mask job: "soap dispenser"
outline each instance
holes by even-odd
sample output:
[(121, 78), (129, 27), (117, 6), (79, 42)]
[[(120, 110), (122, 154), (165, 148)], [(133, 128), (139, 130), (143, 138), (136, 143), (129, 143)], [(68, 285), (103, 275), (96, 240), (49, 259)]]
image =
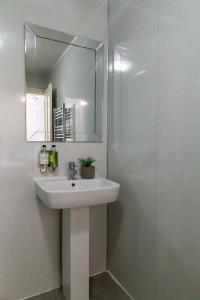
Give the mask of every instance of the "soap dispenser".
[(40, 171), (42, 174), (46, 174), (48, 171), (49, 158), (49, 154), (46, 148), (46, 145), (43, 145), (40, 151), (39, 155), (39, 159)]
[(49, 168), (51, 172), (55, 172), (56, 168), (58, 165), (58, 153), (56, 149), (56, 145), (52, 145), (52, 148), (49, 152)]

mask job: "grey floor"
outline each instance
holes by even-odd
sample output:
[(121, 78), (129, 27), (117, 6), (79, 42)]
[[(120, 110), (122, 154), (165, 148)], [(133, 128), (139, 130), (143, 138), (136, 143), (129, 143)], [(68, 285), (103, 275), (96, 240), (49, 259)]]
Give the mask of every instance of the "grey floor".
[[(105, 272), (99, 275), (95, 276), (90, 279), (90, 300), (130, 300), (130, 299), (118, 285), (113, 280), (109, 275), (109, 274)], [(34, 297), (28, 299), (31, 300), (66, 300), (64, 296), (62, 295), (62, 291), (63, 290), (59, 289)]]

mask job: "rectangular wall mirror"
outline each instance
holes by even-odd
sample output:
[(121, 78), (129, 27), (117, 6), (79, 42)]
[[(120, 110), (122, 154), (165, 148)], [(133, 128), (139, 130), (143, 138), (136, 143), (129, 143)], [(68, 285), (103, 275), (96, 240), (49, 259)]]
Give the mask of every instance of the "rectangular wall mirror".
[(103, 43), (89, 39), (71, 35), (31, 24), (25, 24), (25, 63), (26, 85), (26, 141), (63, 142), (101, 142), (102, 138), (102, 107), (104, 84), (104, 47)]

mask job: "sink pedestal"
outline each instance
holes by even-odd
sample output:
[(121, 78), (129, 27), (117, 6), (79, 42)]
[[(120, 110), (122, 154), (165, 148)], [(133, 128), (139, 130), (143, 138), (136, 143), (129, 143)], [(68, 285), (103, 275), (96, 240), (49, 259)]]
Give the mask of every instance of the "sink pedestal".
[(89, 207), (83, 207), (79, 208), (63, 209), (62, 212), (62, 265), (63, 287), (63, 292), (67, 300), (89, 300)]
[(57, 177), (53, 178), (34, 178), (35, 193), (37, 197), (41, 199), (46, 206), (52, 209), (62, 209), (62, 238), (63, 242), (62, 247), (62, 261), (63, 283), (63, 291), (67, 300), (89, 300), (89, 207), (92, 206), (109, 203), (117, 200), (119, 192), (120, 185), (104, 178), (98, 178), (86, 180), (76, 180), (75, 184), (70, 180), (68, 180), (64, 177)]

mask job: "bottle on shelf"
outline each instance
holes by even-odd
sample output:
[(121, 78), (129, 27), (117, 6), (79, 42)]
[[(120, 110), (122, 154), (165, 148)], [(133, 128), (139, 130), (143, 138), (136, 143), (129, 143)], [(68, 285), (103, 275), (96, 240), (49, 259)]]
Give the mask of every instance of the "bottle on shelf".
[(54, 172), (55, 171), (57, 166), (58, 166), (58, 153), (56, 149), (56, 145), (52, 145), (52, 147), (50, 151), (49, 152), (49, 168), (51, 172)]
[(39, 156), (40, 171), (42, 174), (46, 174), (48, 171), (49, 158), (49, 154), (46, 148), (46, 145), (42, 145), (42, 147), (40, 151)]

